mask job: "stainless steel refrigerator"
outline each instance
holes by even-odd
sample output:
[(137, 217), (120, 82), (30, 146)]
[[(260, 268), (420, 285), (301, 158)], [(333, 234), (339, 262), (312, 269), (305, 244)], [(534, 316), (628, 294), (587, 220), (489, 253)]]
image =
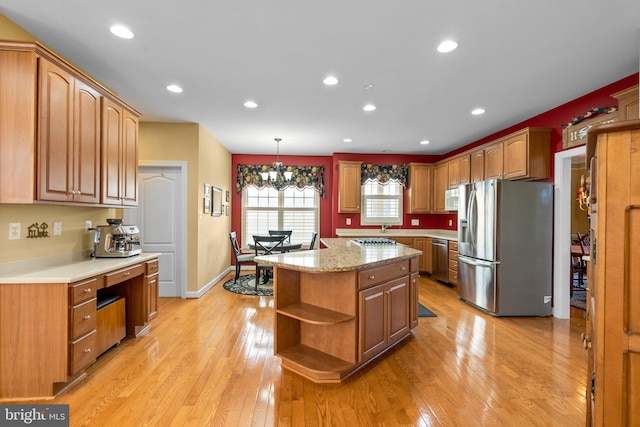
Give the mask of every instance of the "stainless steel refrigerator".
[(484, 311), (495, 316), (547, 316), (551, 315), (553, 191), (552, 183), (510, 181), (494, 179), (460, 186), (458, 212), (458, 297)]

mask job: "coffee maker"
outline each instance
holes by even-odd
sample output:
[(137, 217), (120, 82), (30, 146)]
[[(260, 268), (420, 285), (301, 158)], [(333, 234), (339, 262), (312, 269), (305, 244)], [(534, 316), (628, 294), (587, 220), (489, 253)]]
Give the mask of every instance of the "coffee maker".
[(107, 257), (128, 257), (140, 254), (143, 251), (139, 248), (140, 242), (139, 229), (134, 225), (122, 225), (122, 219), (107, 219), (108, 225), (100, 225), (95, 228), (94, 245), (94, 251), (93, 256), (98, 258)]

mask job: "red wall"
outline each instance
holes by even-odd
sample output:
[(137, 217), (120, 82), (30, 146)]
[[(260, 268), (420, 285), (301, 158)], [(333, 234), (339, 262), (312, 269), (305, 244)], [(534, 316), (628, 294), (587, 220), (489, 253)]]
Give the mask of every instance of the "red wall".
[[(338, 187), (337, 177), (338, 160), (354, 160), (378, 164), (404, 164), (410, 162), (418, 162), (433, 163), (526, 127), (547, 127), (553, 129), (551, 136), (551, 170), (553, 175), (553, 154), (562, 150), (562, 124), (570, 122), (573, 118), (586, 112), (595, 107), (606, 107), (617, 106), (617, 100), (611, 97), (612, 94), (637, 84), (639, 79), (636, 73), (560, 106), (455, 150), (443, 156), (433, 155), (371, 154), (347, 153), (335, 153), (331, 156), (280, 156), (284, 165), (309, 166), (325, 166), (326, 197), (320, 201), (320, 237), (333, 237), (336, 228), (360, 228), (360, 214), (337, 214), (338, 200)], [(405, 214), (402, 228), (412, 228), (410, 220), (416, 218), (420, 220), (419, 228), (456, 229), (458, 215), (452, 214), (411, 215)], [(274, 161), (274, 155), (254, 155), (232, 154), (232, 182), (235, 184), (238, 164), (268, 164)], [(232, 229), (241, 234), (241, 194), (232, 191)], [(351, 226), (346, 225), (346, 218), (351, 218)], [(448, 225), (450, 219), (453, 226)], [(552, 176), (548, 181), (554, 180)]]

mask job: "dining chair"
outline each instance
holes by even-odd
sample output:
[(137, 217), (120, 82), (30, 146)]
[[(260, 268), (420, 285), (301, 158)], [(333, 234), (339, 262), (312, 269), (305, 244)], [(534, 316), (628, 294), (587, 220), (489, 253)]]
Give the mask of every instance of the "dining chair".
[[(269, 255), (279, 253), (283, 251), (283, 244), (287, 237), (286, 235), (283, 234), (279, 235), (262, 236), (256, 235), (253, 236), (255, 251), (255, 256), (262, 255)], [(256, 270), (255, 289), (257, 290), (261, 278), (261, 274), (264, 270), (264, 276), (263, 283), (268, 282), (268, 272), (273, 270), (273, 265), (269, 264), (256, 262)]]
[(309, 250), (313, 250), (315, 245), (315, 242), (317, 237), (317, 233), (313, 231), (310, 243), (308, 248)]
[(234, 285), (236, 282), (240, 275), (240, 268), (242, 264), (256, 264), (254, 260), (254, 253), (242, 253), (239, 245), (237, 239), (236, 232), (234, 231), (229, 234), (230, 239), (235, 260), (235, 270)]
[(286, 236), (285, 242), (287, 243), (291, 243), (291, 235), (293, 231), (291, 230), (270, 230), (268, 231), (270, 236), (278, 236), (282, 235)]

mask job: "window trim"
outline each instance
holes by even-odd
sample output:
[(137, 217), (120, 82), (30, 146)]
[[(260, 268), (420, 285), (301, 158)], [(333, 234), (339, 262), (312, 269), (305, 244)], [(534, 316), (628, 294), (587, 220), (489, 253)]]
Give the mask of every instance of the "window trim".
[[(393, 225), (402, 226), (404, 217), (404, 205), (403, 188), (404, 188), (400, 182), (396, 180), (391, 180), (383, 184), (376, 180), (370, 179), (361, 185), (361, 199), (360, 222), (361, 225)], [(367, 199), (384, 199), (397, 200), (398, 204), (398, 216), (392, 219), (385, 217), (371, 217), (367, 215), (366, 206)], [(367, 195), (364, 189), (365, 185), (376, 182), (379, 186), (384, 187), (392, 184), (398, 186), (398, 195), (386, 195), (382, 194), (374, 195)]]

